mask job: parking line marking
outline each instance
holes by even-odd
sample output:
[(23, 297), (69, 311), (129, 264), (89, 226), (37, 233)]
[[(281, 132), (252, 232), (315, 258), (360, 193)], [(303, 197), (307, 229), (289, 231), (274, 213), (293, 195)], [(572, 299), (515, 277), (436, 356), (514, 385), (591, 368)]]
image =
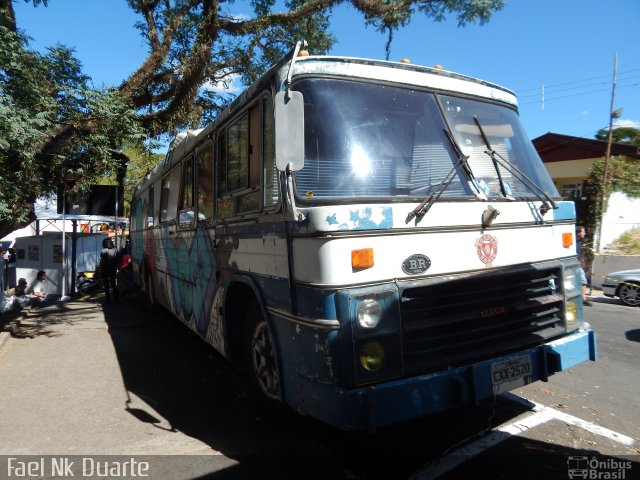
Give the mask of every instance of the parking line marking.
[(555, 418), (556, 419), (581, 428), (590, 432), (617, 442), (628, 447), (633, 447), (636, 443), (635, 439), (585, 420), (579, 418), (554, 409), (511, 393), (506, 393), (502, 396), (511, 401), (530, 407), (533, 405), (533, 411), (540, 411), (545, 409), (552, 411)]
[(422, 470), (413, 474), (410, 480), (423, 480), (436, 479), (461, 465), (470, 459), (482, 453), (486, 450), (495, 446), (503, 441), (520, 434), (531, 428), (535, 427), (553, 419), (553, 412), (546, 410), (542, 410), (503, 426), (494, 430), (489, 434), (471, 443), (452, 452), (430, 464)]
[(547, 406), (523, 398), (511, 393), (506, 393), (501, 396), (507, 399), (525, 406), (533, 413), (495, 429), (489, 434), (467, 445), (448, 453), (443, 457), (434, 461), (413, 474), (409, 479), (414, 480), (425, 480), (436, 479), (461, 465), (472, 458), (495, 446), (505, 440), (523, 433), (530, 429), (555, 419), (581, 428), (590, 432), (610, 439), (627, 446), (634, 446), (636, 440), (614, 431), (559, 411)]

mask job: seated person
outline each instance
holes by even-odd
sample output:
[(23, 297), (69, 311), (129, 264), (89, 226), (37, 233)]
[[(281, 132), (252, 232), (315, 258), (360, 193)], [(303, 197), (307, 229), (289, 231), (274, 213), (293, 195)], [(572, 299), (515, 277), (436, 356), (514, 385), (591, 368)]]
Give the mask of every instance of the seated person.
[(36, 281), (32, 283), (31, 287), (27, 288), (27, 293), (30, 294), (33, 300), (33, 305), (43, 305), (46, 301), (47, 303), (48, 295), (45, 290), (45, 282), (47, 278), (46, 272), (42, 271), (38, 271)]
[(16, 284), (15, 290), (14, 292), (15, 296), (25, 296), (26, 294), (27, 287), (27, 283), (26, 279), (22, 278), (19, 278), (17, 286)]
[(8, 311), (18, 311), (31, 304), (32, 298), (26, 295), (26, 289), (27, 283), (24, 278), (20, 278), (16, 287), (9, 289), (5, 292), (2, 292), (2, 305), (0, 305), (0, 313)]

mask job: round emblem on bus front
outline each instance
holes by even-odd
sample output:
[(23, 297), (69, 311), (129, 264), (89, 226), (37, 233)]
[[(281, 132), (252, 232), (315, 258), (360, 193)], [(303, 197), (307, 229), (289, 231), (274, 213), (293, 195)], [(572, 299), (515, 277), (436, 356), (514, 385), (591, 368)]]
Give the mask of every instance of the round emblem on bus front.
[(411, 275), (419, 274), (423, 273), (429, 269), (431, 265), (431, 261), (426, 255), (420, 254), (414, 254), (409, 257), (403, 261), (402, 265), (402, 269), (406, 274)]
[(477, 254), (479, 258), (486, 266), (490, 266), (495, 259), (497, 255), (498, 247), (498, 240), (494, 237), (487, 234), (483, 234), (476, 242)]

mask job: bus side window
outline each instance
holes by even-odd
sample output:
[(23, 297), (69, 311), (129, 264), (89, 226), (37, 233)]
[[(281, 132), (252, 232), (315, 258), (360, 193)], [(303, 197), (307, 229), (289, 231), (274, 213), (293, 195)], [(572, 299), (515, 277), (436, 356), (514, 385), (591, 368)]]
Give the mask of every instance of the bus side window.
[(180, 191), (180, 176), (181, 172), (179, 164), (178, 166), (174, 168), (162, 179), (160, 197), (160, 222), (166, 222), (175, 220), (179, 193)]
[(139, 197), (137, 201), (141, 203), (141, 210), (140, 219), (133, 211), (131, 217), (130, 231), (135, 231), (142, 230), (146, 228), (146, 221), (148, 206), (148, 202), (145, 197), (148, 196), (148, 189), (140, 199)]
[(222, 218), (259, 210), (261, 201), (260, 193), (261, 171), (263, 152), (263, 138), (261, 104), (257, 103), (230, 125), (221, 133), (219, 143), (220, 165), (220, 174), (218, 206), (218, 213)]
[(202, 149), (198, 151), (197, 158), (197, 179), (198, 221), (205, 221), (210, 220), (213, 216), (213, 148), (212, 144), (208, 144)]
[(180, 226), (190, 226), (194, 219), (194, 179), (193, 156), (191, 156), (183, 162), (181, 193), (179, 205), (179, 222)]

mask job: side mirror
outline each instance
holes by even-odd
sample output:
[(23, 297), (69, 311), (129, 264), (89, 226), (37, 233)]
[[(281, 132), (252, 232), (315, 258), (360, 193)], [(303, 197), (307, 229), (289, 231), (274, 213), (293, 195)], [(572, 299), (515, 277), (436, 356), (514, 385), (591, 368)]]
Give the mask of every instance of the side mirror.
[(276, 165), (279, 170), (284, 171), (290, 164), (291, 170), (296, 171), (302, 169), (304, 165), (304, 99), (301, 92), (293, 91), (289, 91), (287, 96), (286, 92), (277, 92), (275, 100), (275, 137)]

